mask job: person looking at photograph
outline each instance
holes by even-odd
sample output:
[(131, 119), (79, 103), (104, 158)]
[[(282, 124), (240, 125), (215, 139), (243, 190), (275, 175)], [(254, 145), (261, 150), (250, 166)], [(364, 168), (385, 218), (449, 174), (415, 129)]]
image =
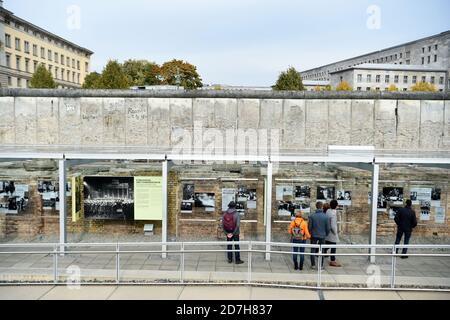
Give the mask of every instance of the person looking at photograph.
[[(239, 243), (240, 229), (240, 216), (236, 209), (236, 204), (233, 200), (228, 206), (228, 210), (224, 214), (222, 219), (222, 223), (223, 229), (227, 237), (227, 241), (230, 242), (234, 241)], [(235, 244), (235, 264), (241, 264), (245, 263), (240, 259), (240, 248), (239, 244)], [(233, 246), (228, 244), (227, 248), (228, 252), (227, 254), (229, 263), (233, 263), (233, 254), (232, 250)]]
[[(337, 213), (336, 209), (338, 205), (338, 201), (332, 200), (330, 203), (330, 208), (324, 211), (329, 220), (330, 227), (330, 231), (325, 240), (325, 244), (336, 245), (339, 241), (338, 233), (337, 218)], [(331, 248), (331, 256), (330, 260), (331, 260), (329, 265), (333, 267), (341, 267), (341, 264), (336, 261), (335, 252), (336, 254), (336, 248)], [(328, 253), (328, 248), (324, 248), (324, 253)]]
[[(412, 234), (412, 230), (417, 226), (417, 220), (415, 212), (412, 208), (412, 201), (408, 199), (404, 208), (401, 208), (395, 216), (394, 220), (397, 225), (397, 231), (395, 245), (401, 244), (400, 243), (404, 233), (405, 236), (404, 241), (404, 245), (408, 245)], [(407, 253), (407, 248), (403, 248), (402, 253), (405, 256), (401, 256), (402, 260), (408, 258)], [(396, 249), (396, 253), (398, 253), (398, 249)]]
[[(308, 227), (311, 237), (310, 244), (317, 244), (321, 245), (325, 243), (325, 239), (330, 232), (330, 226), (329, 219), (323, 211), (323, 202), (316, 202), (316, 212), (309, 216)], [(315, 270), (315, 256), (311, 254), (311, 268)], [(318, 253), (318, 248), (312, 248), (310, 253)], [(322, 256), (322, 270), (324, 266), (323, 262), (324, 260)]]

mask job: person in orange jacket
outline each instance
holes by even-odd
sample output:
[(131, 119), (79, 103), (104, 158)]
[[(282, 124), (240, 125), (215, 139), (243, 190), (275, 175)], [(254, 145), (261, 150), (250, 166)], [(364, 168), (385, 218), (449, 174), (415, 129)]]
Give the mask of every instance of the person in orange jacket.
[[(307, 222), (303, 219), (302, 212), (298, 212), (295, 219), (290, 223), (288, 231), (291, 236), (291, 240), (293, 244), (305, 244), (307, 240), (311, 238), (308, 228)], [(303, 270), (304, 261), (304, 257), (305, 247), (293, 247), (293, 254), (294, 270), (299, 270), (297, 269)], [(298, 255), (300, 255), (300, 267), (298, 264)], [(300, 252), (300, 254), (297, 253)]]

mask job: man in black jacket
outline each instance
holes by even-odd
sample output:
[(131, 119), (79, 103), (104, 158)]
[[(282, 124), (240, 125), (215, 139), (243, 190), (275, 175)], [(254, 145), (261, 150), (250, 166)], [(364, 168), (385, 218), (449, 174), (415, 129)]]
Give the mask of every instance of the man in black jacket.
[[(404, 244), (408, 246), (412, 231), (417, 225), (417, 221), (415, 212), (411, 209), (412, 204), (411, 200), (406, 200), (406, 207), (399, 210), (394, 219), (397, 225), (397, 232), (395, 244), (400, 244), (403, 235), (405, 233)], [(407, 254), (407, 248), (403, 248), (402, 254)], [(407, 256), (403, 256), (400, 258), (404, 259), (408, 258)], [(395, 252), (398, 253), (398, 248)]]

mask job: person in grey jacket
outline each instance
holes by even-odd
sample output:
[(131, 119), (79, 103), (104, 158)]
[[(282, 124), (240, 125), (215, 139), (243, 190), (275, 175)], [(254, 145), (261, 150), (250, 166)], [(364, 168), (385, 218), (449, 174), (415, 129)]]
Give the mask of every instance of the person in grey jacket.
[[(325, 244), (336, 245), (339, 241), (337, 221), (337, 214), (336, 209), (338, 205), (338, 203), (335, 199), (330, 202), (330, 209), (326, 212), (326, 216), (328, 217), (330, 224), (330, 232), (326, 238), (325, 239)], [(336, 261), (335, 252), (336, 254), (336, 248), (331, 248), (330, 266), (335, 267), (341, 267), (341, 264)], [(324, 248), (324, 253), (328, 253), (328, 248)]]
[[(321, 245), (325, 243), (325, 239), (330, 232), (330, 223), (328, 218), (323, 211), (323, 202), (316, 202), (316, 212), (309, 217), (308, 226), (309, 231), (311, 235), (311, 244), (317, 244)], [(311, 254), (311, 268), (315, 270), (315, 256)], [(318, 248), (312, 248), (310, 253), (318, 253)], [(322, 256), (322, 268), (324, 268), (323, 260)]]
[[(227, 237), (227, 242), (239, 242), (240, 238), (240, 215), (236, 209), (236, 203), (233, 201), (229, 203), (228, 210), (225, 212), (222, 218), (222, 224), (224, 232)], [(241, 264), (245, 263), (240, 259), (240, 248), (239, 244), (235, 244), (235, 264)], [(231, 244), (227, 246), (228, 253), (227, 251), (228, 262), (232, 264), (233, 258), (233, 253), (232, 248), (233, 246)]]

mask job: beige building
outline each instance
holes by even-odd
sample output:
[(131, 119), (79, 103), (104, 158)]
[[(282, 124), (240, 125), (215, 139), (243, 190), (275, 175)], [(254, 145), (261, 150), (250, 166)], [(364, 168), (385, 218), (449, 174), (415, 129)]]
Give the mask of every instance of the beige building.
[(428, 82), (435, 86), (437, 91), (444, 91), (446, 82), (447, 70), (443, 68), (418, 65), (403, 65), (381, 64), (363, 64), (330, 73), (331, 84), (334, 89), (342, 81), (348, 82), (354, 91), (387, 91), (390, 85), (395, 85), (399, 91), (410, 91), (412, 86), (420, 82)]
[(90, 65), (90, 58), (93, 52), (85, 48), (79, 46), (14, 15), (14, 14), (3, 7), (3, 1), (0, 0), (0, 83), (1, 87), (17, 88), (27, 88), (34, 72), (39, 64), (43, 64), (52, 73), (53, 77), (60, 88), (80, 88), (84, 82), (85, 76), (89, 73)]

